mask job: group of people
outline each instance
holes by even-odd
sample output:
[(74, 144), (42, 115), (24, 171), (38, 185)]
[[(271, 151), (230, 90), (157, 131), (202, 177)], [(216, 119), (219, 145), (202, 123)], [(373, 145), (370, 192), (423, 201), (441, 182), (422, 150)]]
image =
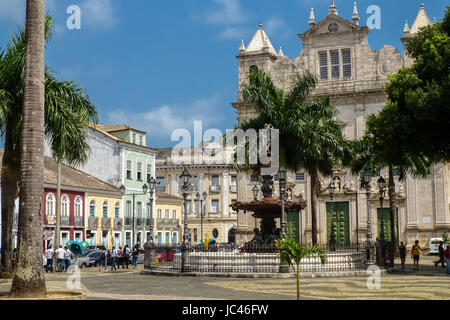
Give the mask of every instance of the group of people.
[(61, 245), (56, 251), (56, 252), (50, 247), (45, 251), (46, 265), (46, 272), (53, 272), (53, 261), (55, 254), (56, 256), (56, 262), (57, 272), (63, 272), (63, 271), (67, 272), (69, 271), (70, 263), (72, 257), (72, 253), (68, 248), (66, 245), (63, 250), (62, 246)]
[(138, 259), (139, 255), (139, 246), (136, 244), (131, 251), (127, 244), (123, 249), (120, 246), (118, 250), (113, 246), (111, 250), (104, 249), (101, 254), (99, 266), (99, 272), (104, 268), (105, 272), (107, 269), (108, 263), (109, 257), (110, 259), (111, 271), (118, 270), (122, 265), (122, 269), (129, 268), (130, 257), (132, 260), (133, 269), (137, 268)]
[[(438, 254), (440, 259), (434, 262), (435, 267), (437, 268), (438, 264), (441, 263), (443, 269), (446, 263), (446, 273), (450, 275), (450, 245), (445, 246), (443, 241), (440, 241), (439, 250)], [(411, 249), (411, 257), (414, 262), (414, 270), (419, 270), (419, 266), (420, 254), (423, 250), (420, 246), (417, 239)], [(402, 241), (399, 248), (402, 269), (403, 271), (406, 259), (406, 247)]]

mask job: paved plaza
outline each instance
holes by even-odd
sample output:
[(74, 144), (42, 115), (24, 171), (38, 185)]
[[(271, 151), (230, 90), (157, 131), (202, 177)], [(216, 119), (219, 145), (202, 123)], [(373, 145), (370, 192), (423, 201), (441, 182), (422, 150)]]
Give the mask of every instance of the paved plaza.
[[(129, 269), (115, 271), (99, 272), (97, 268), (81, 269), (81, 289), (77, 291), (84, 293), (84, 298), (89, 300), (97, 299), (169, 300), (296, 300), (296, 284), (295, 279), (252, 279), (196, 277), (174, 277), (141, 275), (142, 265), (137, 270)], [(421, 260), (421, 270), (413, 271), (411, 259), (407, 258), (407, 264), (404, 271), (397, 270), (391, 274), (382, 273), (381, 278), (381, 289), (367, 289), (367, 277), (309, 278), (301, 280), (301, 298), (306, 299), (338, 299), (361, 300), (368, 299), (372, 300), (425, 299), (437, 300), (450, 299), (450, 275), (445, 275), (445, 269), (435, 268), (431, 261), (437, 260), (435, 256), (423, 256)], [(61, 273), (48, 273), (46, 277), (48, 291), (68, 291), (66, 282), (70, 274)], [(0, 284), (0, 292), (7, 292), (10, 287), (10, 282), (3, 280)]]

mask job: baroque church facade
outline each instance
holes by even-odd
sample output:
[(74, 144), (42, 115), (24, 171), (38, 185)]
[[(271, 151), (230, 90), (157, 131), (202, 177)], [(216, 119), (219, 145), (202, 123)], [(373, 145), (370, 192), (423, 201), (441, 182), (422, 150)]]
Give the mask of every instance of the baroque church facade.
[[(369, 115), (378, 113), (385, 105), (386, 99), (385, 85), (389, 75), (396, 73), (401, 68), (411, 65), (413, 61), (405, 52), (405, 59), (399, 50), (387, 44), (379, 50), (372, 50), (368, 42), (369, 27), (359, 25), (359, 18), (356, 2), (354, 6), (351, 21), (340, 16), (333, 0), (327, 17), (316, 23), (313, 8), (311, 12), (308, 31), (298, 35), (302, 42), (302, 49), (298, 57), (292, 59), (284, 55), (282, 49), (277, 54), (261, 24), (247, 47), (242, 40), (238, 57), (239, 89), (236, 102), (231, 105), (236, 109), (238, 122), (253, 117), (257, 111), (251, 106), (245, 104), (240, 87), (246, 82), (250, 69), (257, 67), (269, 74), (277, 86), (288, 90), (295, 76), (307, 70), (317, 75), (319, 80), (314, 95), (329, 97), (338, 110), (337, 120), (348, 139), (356, 139), (364, 136), (366, 119)], [(321, 193), (318, 200), (317, 221), (319, 243), (327, 243), (330, 236), (331, 223), (335, 223), (338, 241), (342, 243), (353, 243), (367, 241), (368, 216), (371, 216), (372, 241), (380, 235), (382, 225), (386, 234), (390, 233), (389, 200), (387, 193), (381, 210), (377, 184), (378, 177), (374, 177), (371, 186), (371, 195), (368, 200), (364, 190), (358, 190), (359, 178), (352, 175), (348, 168), (336, 168), (333, 177), (321, 177)], [(423, 244), (433, 237), (440, 237), (444, 231), (450, 231), (449, 199), (450, 163), (434, 166), (429, 177), (421, 179), (408, 176), (404, 182), (396, 179), (398, 239), (411, 245), (417, 238)], [(307, 201), (307, 207), (292, 222), (301, 243), (310, 243), (312, 238), (310, 191), (310, 181), (307, 172), (288, 172), (287, 186), (292, 200), (297, 202), (301, 197)], [(253, 230), (258, 224), (250, 213), (238, 212), (236, 232), (236, 243), (244, 243), (254, 238)], [(260, 183), (257, 176), (260, 172), (242, 172), (238, 174), (239, 201), (249, 201), (253, 199), (252, 188)], [(412, 27), (406, 22), (402, 41), (418, 32), (419, 28), (432, 24), (422, 4)], [(331, 179), (335, 182), (336, 188), (332, 206), (327, 187)], [(380, 172), (386, 179), (387, 169)], [(275, 191), (279, 188), (275, 178)]]

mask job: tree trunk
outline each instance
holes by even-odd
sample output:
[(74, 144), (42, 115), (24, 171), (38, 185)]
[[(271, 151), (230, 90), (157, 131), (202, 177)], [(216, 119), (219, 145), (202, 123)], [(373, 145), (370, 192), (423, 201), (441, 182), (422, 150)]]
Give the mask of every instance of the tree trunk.
[(24, 91), (23, 126), (21, 137), (20, 195), (19, 216), (19, 225), (18, 258), (17, 269), (13, 280), (10, 295), (14, 297), (41, 297), (46, 295), (46, 287), (42, 263), (43, 221), (43, 189), (44, 153), (44, 43), (45, 21), (45, 0), (27, 0), (26, 25), (26, 53)]
[(1, 195), (2, 233), (1, 246), (2, 250), (1, 259), (1, 269), (3, 276), (8, 278), (13, 276), (12, 255), (14, 239), (13, 234), (13, 226), (15, 210), (15, 200), (18, 194), (18, 160), (19, 162), (18, 152), (14, 149), (9, 132), (11, 132), (7, 126), (5, 137), (5, 148), (2, 161), (1, 178)]
[(318, 232), (317, 223), (317, 200), (318, 194), (317, 190), (319, 186), (319, 183), (318, 178), (316, 173), (310, 173), (311, 179), (311, 212), (312, 234), (312, 241), (313, 245), (317, 245), (317, 236)]
[(392, 244), (396, 247), (398, 246), (397, 231), (397, 209), (396, 198), (395, 183), (393, 173), (393, 169), (391, 165), (389, 168), (389, 197), (390, 211), (391, 233), (391, 238)]

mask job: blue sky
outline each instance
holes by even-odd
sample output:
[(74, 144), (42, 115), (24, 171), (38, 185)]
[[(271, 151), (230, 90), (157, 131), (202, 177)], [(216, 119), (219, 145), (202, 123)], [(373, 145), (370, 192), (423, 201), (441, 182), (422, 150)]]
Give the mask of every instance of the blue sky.
[[(285, 55), (295, 59), (301, 51), (301, 42), (297, 34), (307, 31), (310, 8), (314, 6), (316, 22), (327, 16), (331, 0), (181, 0), (173, 1), (139, 0), (47, 0), (47, 10), (55, 19), (56, 24), (53, 38), (46, 48), (46, 64), (53, 68), (61, 80), (74, 80), (86, 89), (91, 99), (98, 109), (100, 122), (107, 124), (128, 124), (148, 132), (147, 144), (152, 147), (173, 146), (170, 140), (171, 132), (178, 127), (193, 131), (194, 120), (203, 120), (203, 129), (216, 128), (224, 131), (235, 126), (236, 113), (230, 104), (236, 101), (238, 76), (236, 58), (241, 38), (248, 44), (261, 22), (276, 50), (282, 45)], [(385, 44), (393, 45), (403, 52), (401, 41), (405, 20), (412, 24), (423, 1), (428, 17), (440, 20), (448, 3), (440, 0), (357, 0), (361, 26), (365, 24), (370, 15), (366, 11), (370, 5), (378, 5), (381, 10), (381, 30), (371, 30), (368, 41), (373, 49), (379, 49)], [(9, 39), (11, 18), (13, 33), (24, 21), (26, 0), (0, 0), (0, 47), (5, 47)], [(66, 26), (67, 15), (66, 10), (69, 5), (78, 5), (81, 9), (81, 30), (68, 30)], [(354, 0), (335, 0), (341, 17), (351, 20)]]

